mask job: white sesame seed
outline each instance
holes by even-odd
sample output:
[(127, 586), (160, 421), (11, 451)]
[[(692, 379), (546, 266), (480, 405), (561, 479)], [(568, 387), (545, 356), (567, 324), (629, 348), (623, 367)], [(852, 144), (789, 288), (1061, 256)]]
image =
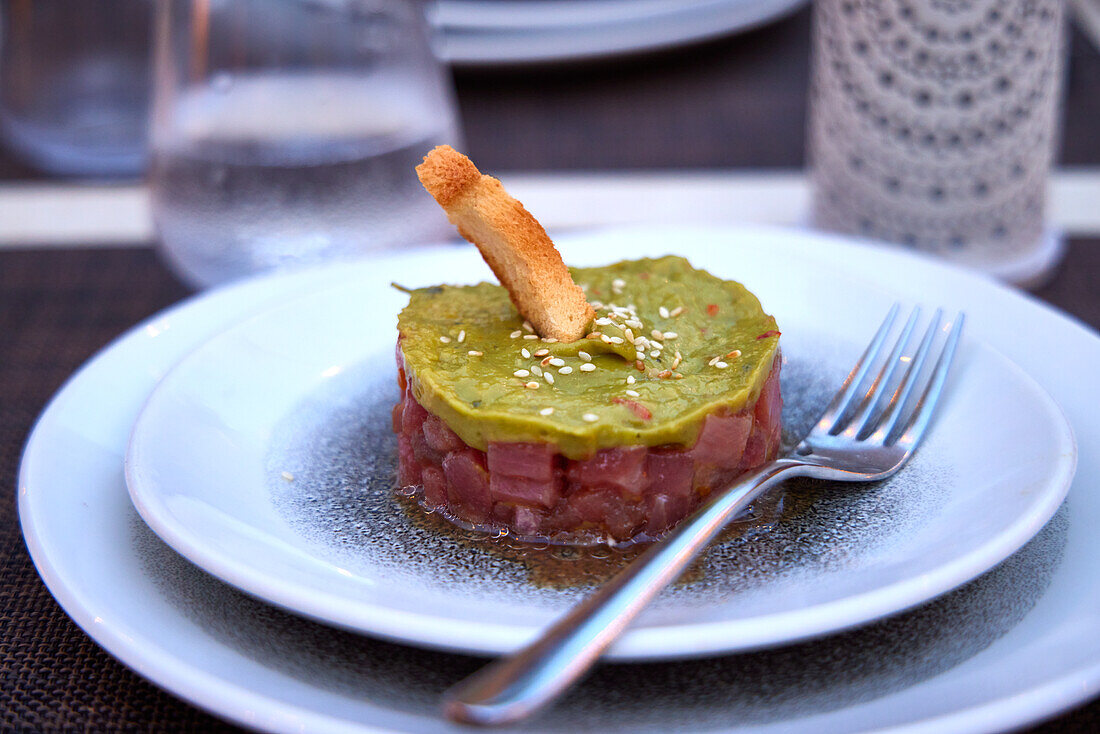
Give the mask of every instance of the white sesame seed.
[(626, 379), (626, 383), (629, 384), (635, 384), (636, 380), (634, 376), (632, 375), (628, 375)]
[(562, 367), (565, 363), (563, 359), (556, 357), (549, 360), (549, 364), (556, 367)]
[(595, 324), (602, 326), (607, 326), (613, 323), (611, 319), (606, 317), (602, 317), (595, 320)]
[(582, 372), (590, 372), (595, 370), (596, 366), (589, 362), (580, 365), (579, 368)]
[(554, 384), (554, 377), (552, 373), (548, 371), (543, 373), (543, 377), (548, 384)]
[(572, 373), (573, 369), (571, 366), (563, 366), (558, 370), (559, 374), (563, 375), (567, 375)]
[(541, 348), (533, 353), (535, 357), (543, 357), (549, 354), (549, 350), (545, 348)]
[(513, 373), (515, 377), (524, 378), (530, 376), (531, 373), (525, 369), (519, 369)]
[(591, 361), (592, 358), (590, 354), (584, 351), (578, 351), (578, 355), (582, 360), (587, 361)]
[(525, 387), (529, 389), (539, 389), (540, 383), (534, 381), (530, 381), (525, 383)]
[(534, 334), (527, 334), (522, 337), (526, 340), (536, 340), (540, 337)]
[(541, 339), (541, 341), (545, 343), (557, 343), (559, 339), (552, 337), (546, 337)]
[(644, 360), (646, 355), (644, 351), (637, 351), (636, 354), (636, 359), (639, 360)]
[(533, 332), (534, 331), (533, 327), (530, 323), (530, 322), (525, 320), (522, 325), (523, 329), (529, 332)]
[(670, 318), (670, 312), (665, 306), (661, 306), (658, 311), (660, 316), (665, 319)]
[(612, 343), (611, 339), (612, 338), (607, 335), (605, 335), (601, 334), (600, 339), (604, 342), (609, 344)]
[(531, 352), (527, 349), (522, 347), (521, 351), (521, 355), (525, 358), (531, 358)]
[(590, 304), (594, 309), (602, 309), (604, 306), (603, 302), (597, 301), (591, 301)]
[(710, 366), (714, 366), (721, 358), (716, 356), (710, 360), (709, 359), (708, 365)]
[(625, 343), (623, 337), (613, 336), (608, 339), (609, 343), (616, 344), (621, 344)]
[(593, 413), (586, 413), (582, 415), (582, 419), (587, 422), (595, 422), (599, 420), (599, 416)]
[(637, 329), (643, 328), (643, 323), (635, 319), (629, 319), (625, 321), (627, 326)]
[(717, 361), (714, 366), (719, 369), (724, 369), (728, 367), (727, 363), (723, 361)]
[(483, 352), (475, 350), (469, 350), (467, 355), (474, 357), (478, 357), (483, 356)]
[(281, 472), (281, 477), (286, 481), (294, 481), (294, 475), (287, 471)]
[(655, 358), (659, 358), (661, 355), (661, 351), (656, 349), (654, 349), (649, 353), (651, 357)]
[(677, 317), (684, 312), (684, 306), (678, 306), (670, 312), (670, 317)]
[(645, 336), (640, 336), (635, 339), (634, 343), (637, 348), (644, 349), (648, 347), (650, 342)]
[(660, 341), (654, 340), (650, 340), (650, 346), (656, 349), (660, 350), (664, 348), (664, 345)]
[(540, 410), (539, 414), (543, 416), (547, 416), (552, 415), (554, 411), (554, 407), (547, 407)]
[(522, 330), (518, 330), (511, 332), (510, 337), (511, 339), (515, 339), (519, 338), (522, 334)]
[(629, 390), (625, 390), (625, 395), (626, 394), (632, 397), (640, 397), (640, 393), (634, 390), (628, 389)]
[(672, 340), (678, 338), (678, 334), (675, 332), (668, 331), (670, 332), (664, 332), (663, 337), (666, 340)]
[(530, 368), (533, 375), (540, 376), (542, 375), (542, 368), (537, 365), (533, 365)]
[(632, 343), (636, 342), (634, 334), (632, 330), (627, 327), (624, 331), (624, 335), (627, 340)]
[(449, 343), (451, 342), (451, 338), (446, 336), (439, 336), (439, 341), (445, 344)]
[(659, 340), (663, 338), (663, 332), (657, 329), (652, 329), (651, 334), (652, 338)]
[(457, 343), (461, 343), (465, 341), (466, 334), (465, 330), (460, 330), (460, 331), (457, 338)]
[(622, 288), (626, 286), (626, 281), (620, 278), (613, 279), (612, 285), (613, 287)]

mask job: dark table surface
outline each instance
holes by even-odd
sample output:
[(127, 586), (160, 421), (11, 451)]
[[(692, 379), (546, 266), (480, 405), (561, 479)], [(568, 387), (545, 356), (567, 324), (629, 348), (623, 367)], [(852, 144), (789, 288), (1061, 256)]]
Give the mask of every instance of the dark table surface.
[[(102, 651), (64, 614), (39, 579), (25, 549), (15, 513), (14, 486), (20, 451), (35, 417), (63, 381), (85, 360), (130, 326), (189, 294), (147, 248), (75, 248), (0, 251), (0, 330), (6, 345), (0, 360), (0, 475), (12, 499), (0, 505), (0, 620), (0, 729), (19, 731), (87, 730), (229, 731), (232, 727), (155, 688)], [(618, 170), (662, 168), (795, 167), (802, 165), (810, 14), (804, 10), (783, 21), (742, 36), (649, 57), (561, 68), (458, 73), (456, 83), (471, 156), (486, 170)], [(1079, 34), (1072, 35), (1062, 161), (1069, 165), (1100, 165), (1100, 55)], [(1100, 329), (1100, 238), (1071, 240), (1062, 269), (1036, 296)], [(1041, 734), (1100, 731), (1100, 703), (1093, 702), (1029, 730)], [(0, 180), (40, 179), (38, 175), (0, 151)]]

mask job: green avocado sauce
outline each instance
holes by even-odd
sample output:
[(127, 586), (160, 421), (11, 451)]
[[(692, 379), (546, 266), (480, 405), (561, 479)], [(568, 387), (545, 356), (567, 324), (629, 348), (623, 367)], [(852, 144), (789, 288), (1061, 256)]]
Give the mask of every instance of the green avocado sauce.
[[(676, 256), (570, 270), (598, 313), (591, 329), (601, 335), (566, 344), (524, 337), (531, 334), (501, 286), (486, 283), (470, 286), (438, 286), (414, 290), (398, 321), (400, 347), (414, 395), (425, 408), (442, 419), (466, 443), (484, 451), (490, 442), (551, 442), (569, 459), (585, 459), (601, 448), (628, 445), (693, 445), (706, 415), (722, 408), (735, 412), (757, 398), (779, 350), (776, 320), (764, 313), (757, 298), (739, 283), (719, 279)], [(637, 362), (638, 338), (644, 338), (641, 371)], [(535, 372), (552, 375), (553, 384)]]

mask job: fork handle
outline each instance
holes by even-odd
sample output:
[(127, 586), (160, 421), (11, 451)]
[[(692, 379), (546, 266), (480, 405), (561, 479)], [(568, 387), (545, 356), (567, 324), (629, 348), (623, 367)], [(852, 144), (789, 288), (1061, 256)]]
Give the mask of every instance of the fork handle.
[(716, 493), (707, 503), (557, 622), (533, 642), (516, 653), (493, 662), (444, 693), (444, 714), (454, 721), (478, 725), (501, 725), (522, 719), (554, 699), (583, 675), (647, 604), (671, 583), (741, 510), (777, 481), (800, 473), (805, 464), (797, 459), (787, 457), (770, 462), (748, 473), (727, 489)]

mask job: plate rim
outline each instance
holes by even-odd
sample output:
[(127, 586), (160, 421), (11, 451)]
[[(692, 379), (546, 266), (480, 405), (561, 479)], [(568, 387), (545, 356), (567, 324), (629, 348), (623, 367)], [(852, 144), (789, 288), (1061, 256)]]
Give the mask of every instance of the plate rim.
[[(1035, 408), (1051, 418), (1058, 433), (1054, 444), (1066, 451), (1050, 461), (1051, 472), (1037, 498), (1003, 529), (966, 553), (914, 576), (908, 576), (860, 593), (809, 606), (741, 619), (629, 627), (604, 656), (607, 660), (639, 662), (713, 656), (788, 644), (861, 626), (923, 604), (980, 576), (1023, 546), (1049, 520), (1065, 498), (1076, 470), (1077, 442), (1065, 412), (1042, 385), (1004, 353), (979, 338), (976, 343), (1000, 358), (1036, 401)], [(244, 334), (251, 324), (271, 319), (302, 303), (339, 296), (330, 291), (357, 287), (350, 279), (271, 305), (237, 321), (184, 355), (165, 373), (145, 401), (131, 429), (124, 464), (126, 483), (130, 498), (142, 519), (170, 547), (206, 572), (259, 599), (317, 621), (406, 644), (457, 653), (491, 655), (510, 652), (538, 637), (540, 627), (423, 614), (350, 597), (345, 593), (318, 590), (305, 584), (284, 581), (274, 568), (259, 567), (228, 552), (209, 547), (188, 523), (181, 521), (144, 478), (147, 433), (156, 428), (150, 413), (179, 372), (193, 368), (196, 359), (221, 339)], [(446, 250), (452, 258), (475, 258), (471, 251)], [(431, 258), (437, 250), (415, 257)], [(395, 261), (409, 263), (408, 257), (395, 257)]]
[[(143, 320), (91, 356), (50, 398), (34, 423), (22, 452), (17, 481), (18, 515), (31, 558), (46, 585), (61, 607), (90, 637), (137, 674), (204, 709), (244, 725), (279, 731), (299, 731), (302, 725), (317, 731), (380, 731), (373, 725), (349, 722), (296, 703), (248, 689), (201, 665), (179, 661), (156, 646), (155, 638), (146, 633), (145, 645), (136, 645), (134, 639), (95, 619), (94, 610), (66, 581), (61, 560), (52, 556), (39, 535), (48, 518), (36, 516), (26, 486), (46, 424), (62, 415), (65, 403), (115, 350), (144, 342), (143, 331), (163, 318), (174, 317), (197, 302), (220, 305), (237, 297), (267, 302), (290, 293), (285, 280), (293, 276), (281, 275), (240, 283), (178, 303)], [(1001, 694), (979, 704), (962, 707), (932, 719), (922, 719), (891, 728), (911, 733), (972, 732), (1027, 725), (1057, 714), (1100, 694), (1100, 661), (1089, 664), (1080, 664), (1020, 691)], [(1070, 334), (1081, 348), (1100, 348), (1100, 335), (1081, 321), (1025, 293), (1013, 292), (1003, 285), (987, 282), (983, 285), (999, 297), (1007, 296)], [(860, 252), (861, 242), (822, 233), (803, 234), (794, 229), (793, 235), (838, 246), (851, 252)], [(705, 227), (709, 231), (775, 231), (773, 227)], [(956, 269), (941, 265), (940, 273), (954, 276)], [(217, 326), (208, 327), (202, 337), (207, 338), (218, 332)], [(926, 259), (903, 252), (902, 261)], [(988, 281), (978, 274), (966, 274), (973, 281)]]

